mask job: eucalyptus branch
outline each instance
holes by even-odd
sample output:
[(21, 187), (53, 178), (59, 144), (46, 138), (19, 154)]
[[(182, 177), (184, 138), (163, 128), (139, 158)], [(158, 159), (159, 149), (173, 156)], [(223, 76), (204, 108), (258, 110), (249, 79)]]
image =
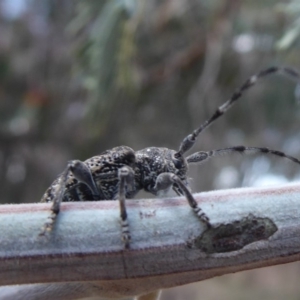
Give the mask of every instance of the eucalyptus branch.
[(222, 190), (196, 194), (195, 197), (202, 209), (209, 217), (213, 227), (208, 229), (197, 219), (184, 197), (161, 199), (131, 200), (127, 201), (130, 228), (132, 237), (129, 249), (125, 249), (121, 239), (118, 201), (63, 203), (53, 231), (47, 236), (38, 236), (50, 212), (50, 204), (36, 204), (4, 205), (0, 206), (0, 224), (1, 228), (0, 245), (0, 285), (26, 284), (22, 286), (0, 288), (0, 299), (71, 299), (83, 297), (100, 296), (104, 298), (121, 298), (150, 293), (157, 290), (199, 281), (224, 274), (300, 260), (300, 185), (292, 184), (281, 187)]

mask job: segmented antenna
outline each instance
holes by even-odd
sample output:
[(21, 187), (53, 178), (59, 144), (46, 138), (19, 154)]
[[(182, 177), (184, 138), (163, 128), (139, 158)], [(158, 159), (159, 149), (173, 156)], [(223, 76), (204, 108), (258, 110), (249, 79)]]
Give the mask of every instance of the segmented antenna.
[(291, 68), (283, 67), (271, 67), (264, 70), (252, 76), (244, 82), (244, 84), (234, 92), (232, 96), (225, 103), (218, 107), (214, 114), (199, 127), (192, 132), (192, 133), (185, 137), (180, 146), (179, 151), (175, 153), (175, 157), (178, 158), (182, 157), (184, 153), (191, 149), (200, 133), (203, 131), (226, 112), (238, 99), (240, 99), (244, 92), (256, 84), (258, 80), (266, 76), (277, 73), (281, 73), (299, 82), (300, 82), (300, 74), (296, 71)]
[(277, 150), (273, 150), (265, 147), (253, 147), (239, 146), (235, 146), (233, 147), (229, 147), (215, 150), (205, 151), (200, 151), (193, 154), (187, 157), (187, 160), (188, 164), (195, 163), (203, 163), (207, 162), (210, 158), (234, 153), (249, 154), (259, 154), (257, 153), (268, 154), (273, 155), (288, 159), (289, 160), (295, 163), (300, 164), (300, 160), (294, 157)]

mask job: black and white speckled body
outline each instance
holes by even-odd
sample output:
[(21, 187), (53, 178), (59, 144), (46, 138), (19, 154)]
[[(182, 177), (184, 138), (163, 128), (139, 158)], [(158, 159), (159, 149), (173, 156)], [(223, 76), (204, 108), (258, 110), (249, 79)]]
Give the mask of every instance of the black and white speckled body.
[[(185, 159), (178, 170), (175, 166), (172, 158), (176, 151), (165, 148), (150, 147), (136, 152), (128, 146), (119, 146), (88, 159), (84, 162), (90, 170), (95, 183), (99, 192), (99, 196), (95, 197), (87, 185), (77, 180), (71, 171), (67, 174), (67, 179), (64, 184), (65, 188), (65, 192), (62, 201), (86, 201), (113, 200), (117, 199), (118, 193), (118, 172), (122, 167), (127, 166), (131, 167), (134, 171), (134, 182), (132, 186), (126, 186), (126, 198), (131, 199), (142, 189), (155, 195), (158, 193), (154, 188), (156, 181), (158, 175), (165, 172), (170, 172), (176, 174), (187, 186), (187, 180), (186, 175), (188, 168)], [(41, 202), (51, 202), (55, 196), (57, 189), (64, 177), (60, 175), (47, 190), (42, 198)], [(174, 189), (179, 196), (182, 193), (175, 184)]]

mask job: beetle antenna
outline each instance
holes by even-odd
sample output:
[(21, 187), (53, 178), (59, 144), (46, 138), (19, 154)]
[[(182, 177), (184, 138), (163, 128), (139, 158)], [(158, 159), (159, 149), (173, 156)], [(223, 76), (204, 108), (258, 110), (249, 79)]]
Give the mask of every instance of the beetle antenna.
[(196, 140), (200, 133), (201, 133), (220, 117), (238, 100), (241, 98), (244, 92), (256, 84), (260, 79), (269, 75), (278, 73), (282, 73), (295, 80), (298, 82), (300, 81), (300, 74), (296, 71), (291, 68), (283, 67), (270, 67), (270, 68), (263, 70), (247, 79), (233, 94), (225, 103), (218, 107), (214, 114), (196, 129), (190, 134), (183, 139), (179, 148), (178, 152), (175, 153), (175, 158), (179, 158), (183, 156), (183, 154), (192, 148)]
[(207, 151), (201, 151), (194, 153), (190, 155), (186, 158), (188, 164), (197, 163), (199, 164), (207, 162), (210, 158), (236, 153), (245, 154), (266, 154), (273, 155), (278, 157), (285, 158), (295, 163), (300, 164), (300, 160), (299, 159), (292, 156), (288, 155), (281, 151), (271, 149), (264, 147), (256, 147), (236, 146), (232, 146), (234, 147), (230, 147), (219, 149)]

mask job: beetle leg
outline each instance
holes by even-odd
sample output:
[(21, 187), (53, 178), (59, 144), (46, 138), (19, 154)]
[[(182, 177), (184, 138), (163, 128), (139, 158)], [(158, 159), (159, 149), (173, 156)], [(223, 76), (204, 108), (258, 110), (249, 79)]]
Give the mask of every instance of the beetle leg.
[(162, 173), (156, 178), (156, 183), (154, 187), (154, 191), (157, 192), (163, 190), (165, 190), (176, 184), (185, 196), (190, 206), (193, 210), (197, 216), (207, 227), (211, 227), (211, 225), (209, 219), (199, 206), (189, 189), (182, 181), (178, 176), (172, 173)]
[(79, 160), (73, 160), (69, 161), (67, 166), (62, 174), (59, 178), (55, 186), (51, 192), (54, 196), (53, 200), (52, 198), (51, 214), (48, 219), (44, 226), (40, 235), (44, 235), (48, 232), (51, 232), (53, 228), (58, 214), (60, 210), (60, 205), (63, 199), (66, 188), (66, 184), (70, 171), (78, 181), (83, 183), (88, 186), (92, 193), (94, 197), (99, 197), (99, 192), (97, 187), (93, 178), (90, 170), (85, 163)]
[(52, 200), (51, 213), (43, 227), (42, 230), (39, 235), (44, 236), (47, 232), (51, 232), (54, 226), (55, 221), (58, 214), (60, 210), (60, 204), (63, 198), (65, 190), (65, 183), (66, 181), (69, 168), (67, 167), (62, 174), (58, 179), (56, 183), (51, 189), (51, 194), (54, 196)]
[(122, 234), (122, 239), (125, 245), (125, 248), (129, 248), (130, 240), (131, 239), (128, 221), (126, 207), (125, 203), (126, 197), (126, 188), (127, 186), (131, 186), (134, 182), (134, 172), (131, 167), (125, 166), (118, 171), (119, 181), (118, 197), (120, 208), (120, 214)]

